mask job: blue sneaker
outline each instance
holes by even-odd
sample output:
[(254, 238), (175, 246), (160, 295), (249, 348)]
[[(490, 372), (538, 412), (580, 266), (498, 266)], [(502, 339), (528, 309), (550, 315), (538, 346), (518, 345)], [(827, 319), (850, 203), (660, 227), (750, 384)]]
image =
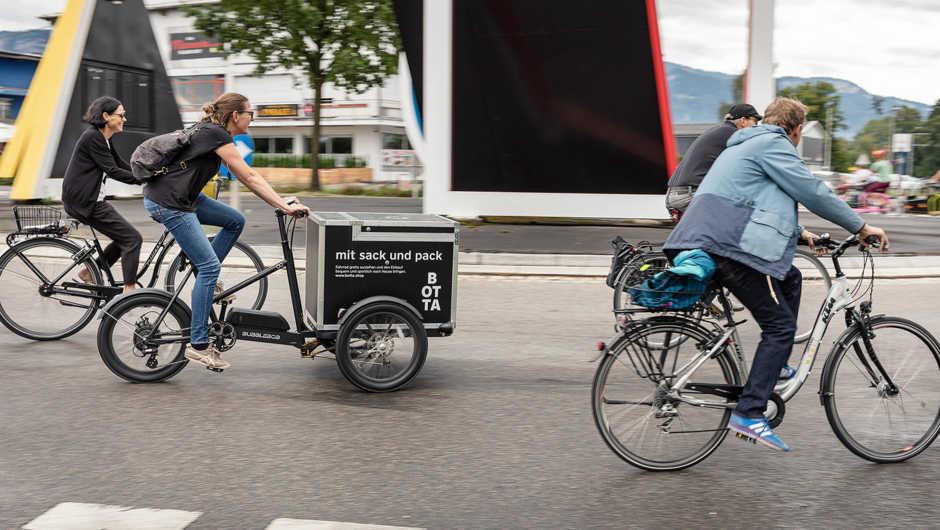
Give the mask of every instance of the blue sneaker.
[(784, 442), (778, 438), (772, 430), (766, 418), (752, 419), (742, 417), (736, 414), (732, 414), (727, 427), (731, 431), (735, 432), (737, 437), (755, 443), (759, 442), (773, 449), (785, 452), (789, 451), (789, 447)]
[(797, 369), (793, 368), (786, 364), (781, 370), (780, 374), (778, 378), (780, 380), (788, 380), (793, 378), (797, 373)]

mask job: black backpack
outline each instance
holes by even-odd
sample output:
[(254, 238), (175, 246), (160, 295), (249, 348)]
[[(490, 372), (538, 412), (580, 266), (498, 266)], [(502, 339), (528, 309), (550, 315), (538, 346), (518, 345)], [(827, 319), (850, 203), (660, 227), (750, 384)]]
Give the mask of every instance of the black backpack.
[(142, 183), (148, 182), (156, 177), (189, 167), (185, 160), (174, 164), (173, 161), (182, 149), (190, 145), (192, 136), (200, 130), (199, 123), (188, 128), (156, 136), (145, 141), (137, 147), (130, 159), (130, 163), (134, 177)]

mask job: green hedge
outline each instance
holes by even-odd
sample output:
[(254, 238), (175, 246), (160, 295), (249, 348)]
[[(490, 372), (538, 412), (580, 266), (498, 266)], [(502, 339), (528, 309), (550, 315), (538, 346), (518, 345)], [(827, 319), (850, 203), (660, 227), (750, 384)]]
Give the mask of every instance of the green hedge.
[[(301, 156), (299, 155), (255, 155), (252, 162), (252, 166), (257, 167), (298, 168), (310, 168), (310, 154)], [(363, 168), (367, 167), (367, 157), (347, 156), (343, 162), (343, 167), (348, 168)], [(337, 159), (331, 156), (320, 156), (319, 161), (319, 165), (320, 169), (333, 169), (337, 167)]]

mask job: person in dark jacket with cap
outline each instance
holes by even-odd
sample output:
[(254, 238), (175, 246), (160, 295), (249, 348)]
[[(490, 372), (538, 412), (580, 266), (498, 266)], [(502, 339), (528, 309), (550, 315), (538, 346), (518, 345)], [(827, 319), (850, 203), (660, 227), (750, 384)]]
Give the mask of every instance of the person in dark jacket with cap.
[[(91, 104), (82, 119), (93, 126), (84, 132), (76, 144), (63, 180), (62, 199), (64, 208), (69, 215), (88, 225), (110, 238), (112, 242), (104, 248), (102, 255), (109, 268), (121, 257), (125, 293), (135, 288), (142, 240), (141, 234), (105, 200), (106, 190), (105, 182), (109, 178), (129, 184), (139, 185), (128, 163), (121, 158), (110, 139), (114, 134), (122, 131), (126, 120), (124, 107), (119, 100), (109, 96), (102, 96)], [(91, 277), (86, 268), (77, 273), (82, 282), (91, 282)]]
[(726, 147), (728, 140), (733, 133), (741, 129), (757, 125), (762, 117), (752, 105), (745, 103), (733, 105), (725, 117), (725, 122), (704, 132), (691, 145), (668, 182), (668, 189), (666, 199), (666, 206), (673, 220), (677, 222), (691, 201), (697, 188), (716, 159)]

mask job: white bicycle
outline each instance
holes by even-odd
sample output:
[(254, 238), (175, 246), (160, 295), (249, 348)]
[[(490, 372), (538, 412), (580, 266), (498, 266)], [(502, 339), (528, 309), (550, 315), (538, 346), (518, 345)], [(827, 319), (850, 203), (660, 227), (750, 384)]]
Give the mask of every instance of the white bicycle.
[[(729, 431), (725, 428), (743, 387), (748, 369), (733, 311), (721, 288), (712, 289), (728, 322), (696, 319), (693, 312), (671, 312), (628, 322), (609, 342), (599, 344), (600, 353), (593, 360), (601, 359), (592, 388), (592, 406), (594, 419), (604, 441), (620, 458), (641, 469), (656, 471), (680, 470), (701, 462), (719, 446)], [(871, 314), (874, 268), (870, 249), (865, 249), (864, 272), (852, 290), (837, 261), (847, 249), (860, 245), (855, 235), (838, 244), (825, 236), (814, 243), (831, 251), (836, 276), (821, 305), (794, 378), (778, 383), (766, 413), (772, 427), (779, 425), (785, 415), (785, 403), (799, 391), (812, 370), (823, 337), (834, 314), (844, 309), (847, 328), (834, 342), (822, 372), (819, 394), (830, 424), (839, 440), (856, 455), (877, 463), (904, 461), (924, 451), (940, 433), (940, 344), (924, 327), (904, 318)], [(870, 297), (855, 306), (866, 293)]]

